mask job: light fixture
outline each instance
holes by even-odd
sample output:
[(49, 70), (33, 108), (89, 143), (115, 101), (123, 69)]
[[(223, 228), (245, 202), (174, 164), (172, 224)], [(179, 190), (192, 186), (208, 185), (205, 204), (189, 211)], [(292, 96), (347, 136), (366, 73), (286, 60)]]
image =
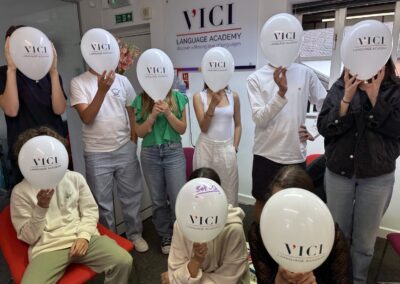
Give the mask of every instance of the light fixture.
[[(364, 18), (377, 17), (386, 16), (390, 16), (394, 15), (394, 12), (385, 12), (387, 13), (383, 13), (367, 14), (363, 15), (349, 16), (345, 18), (347, 19), (357, 19)], [(335, 18), (326, 18), (321, 20), (323, 21), (321, 22), (334, 22), (335, 20)]]

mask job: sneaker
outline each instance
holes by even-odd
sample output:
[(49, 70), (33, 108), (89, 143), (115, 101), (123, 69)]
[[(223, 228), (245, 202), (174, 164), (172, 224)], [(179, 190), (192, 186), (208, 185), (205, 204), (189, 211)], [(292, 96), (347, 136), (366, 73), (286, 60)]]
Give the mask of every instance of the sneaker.
[(134, 247), (136, 251), (141, 253), (145, 252), (149, 250), (149, 247), (146, 241), (141, 237), (139, 238), (132, 243), (134, 243)]
[(168, 255), (170, 251), (171, 245), (171, 239), (169, 236), (168, 238), (164, 238), (161, 245), (161, 250), (163, 254)]

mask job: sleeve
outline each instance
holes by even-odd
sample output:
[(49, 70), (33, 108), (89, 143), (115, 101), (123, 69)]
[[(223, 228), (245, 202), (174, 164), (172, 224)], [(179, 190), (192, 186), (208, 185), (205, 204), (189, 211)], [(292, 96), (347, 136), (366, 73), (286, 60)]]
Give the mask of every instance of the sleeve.
[(322, 106), (327, 94), (327, 93), (324, 87), (315, 73), (311, 70), (309, 70), (310, 74), (310, 82), (309, 87), (310, 85), (309, 92), (309, 99), (310, 103), (315, 104), (318, 111), (321, 111)]
[(390, 96), (386, 99), (379, 94), (377, 101), (375, 105), (371, 110), (365, 117), (367, 127), (371, 130), (386, 136), (396, 139), (400, 139), (400, 96), (399, 87), (397, 86), (388, 92), (394, 92), (394, 94)]
[(135, 113), (135, 118), (137, 123), (141, 123), (143, 122), (142, 113), (141, 115), (142, 109), (142, 99), (141, 95), (138, 95), (133, 101), (131, 105), (134, 109)]
[(261, 96), (261, 92), (257, 83), (252, 79), (248, 79), (247, 84), (247, 91), (250, 103), (252, 110), (252, 118), (255, 124), (263, 127), (267, 127), (268, 123), (280, 112), (287, 103), (287, 99), (280, 96), (277, 93), (273, 95), (269, 102), (265, 104)]
[(136, 96), (136, 93), (132, 85), (128, 79), (124, 76), (123, 75), (124, 80), (124, 84), (126, 95), (126, 107), (131, 107), (134, 100)]
[(79, 189), (79, 202), (80, 222), (77, 229), (77, 238), (83, 238), (90, 241), (91, 237), (95, 233), (97, 229), (97, 225), (99, 216), (98, 207), (88, 185), (85, 180), (83, 176), (79, 174), (78, 175), (76, 183)]
[(177, 222), (175, 222), (171, 247), (168, 259), (168, 272), (171, 284), (179, 284), (183, 283), (192, 284), (199, 284), (203, 282), (201, 281), (203, 274), (200, 268), (197, 278), (192, 278), (189, 272), (188, 268), (188, 264), (190, 260), (191, 256), (191, 250), (186, 245), (186, 241), (181, 231)]
[(0, 69), (0, 95), (4, 95), (3, 94), (5, 90), (7, 78), (7, 66), (1, 66)]
[(70, 102), (71, 106), (73, 106), (79, 104), (88, 104), (90, 103), (87, 96), (84, 92), (76, 78), (75, 78), (71, 80), (70, 87), (71, 96), (70, 97)]
[(263, 244), (259, 230), (259, 225), (256, 223), (254, 221), (248, 233), (248, 237), (252, 261), (255, 269), (257, 279), (257, 283), (262, 284), (273, 284), (278, 270), (278, 265), (273, 260), (270, 256)]
[(174, 91), (175, 96), (177, 105), (180, 116), (179, 118), (180, 118), (182, 113), (184, 109), (186, 104), (188, 104), (188, 98), (180, 92)]
[[(223, 257), (222, 264), (217, 269), (210, 273), (204, 272), (201, 279), (203, 283), (213, 283), (217, 284), (222, 283), (240, 283), (244, 275), (248, 275), (249, 271), (247, 256), (247, 250), (245, 237), (242, 224), (236, 223), (224, 228), (229, 230), (226, 233), (226, 237), (221, 243), (225, 244), (229, 244)], [(219, 250), (217, 247), (217, 251)]]
[(329, 263), (329, 274), (331, 279), (330, 283), (336, 284), (347, 283), (352, 283), (352, 269), (350, 253), (350, 249), (344, 235), (336, 223), (336, 228), (334, 245), (328, 258), (326, 261)]
[(341, 101), (344, 94), (343, 87), (338, 86), (338, 81), (330, 89), (324, 102), (321, 111), (318, 116), (317, 125), (319, 133), (326, 138), (327, 137), (339, 136), (343, 134), (352, 127), (355, 122), (353, 117), (351, 114), (351, 103), (350, 105), (347, 114), (341, 117), (339, 113)]
[(18, 187), (13, 189), (10, 203), (11, 209), (11, 219), (14, 227), (17, 233), (17, 238), (31, 245), (32, 245), (38, 241), (42, 234), (46, 224), (46, 214), (49, 208), (43, 208), (33, 203), (25, 196), (21, 193), (27, 190), (26, 188)]

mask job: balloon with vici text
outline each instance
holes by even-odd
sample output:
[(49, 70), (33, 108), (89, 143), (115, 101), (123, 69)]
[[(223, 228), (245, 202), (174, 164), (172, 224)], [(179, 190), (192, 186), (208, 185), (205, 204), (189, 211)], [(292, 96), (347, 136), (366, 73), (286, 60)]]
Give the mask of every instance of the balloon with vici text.
[(13, 32), (10, 38), (10, 54), (16, 66), (24, 75), (33, 80), (41, 80), (49, 71), (53, 61), (53, 53), (52, 44), (44, 33), (37, 29), (32, 27), (21, 27)]

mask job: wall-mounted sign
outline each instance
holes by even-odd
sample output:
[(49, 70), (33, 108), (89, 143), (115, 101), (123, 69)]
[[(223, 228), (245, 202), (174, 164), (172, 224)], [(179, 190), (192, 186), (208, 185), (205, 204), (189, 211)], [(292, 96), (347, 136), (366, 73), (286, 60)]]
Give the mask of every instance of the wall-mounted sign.
[(196, 67), (200, 67), (202, 58), (206, 51), (212, 47), (219, 46), (227, 48), (232, 54), (234, 58), (236, 66), (254, 66), (256, 62), (258, 35), (257, 26), (258, 20), (257, 1), (230, 0), (229, 2), (221, 0), (205, 0), (201, 1), (187, 0), (169, 0), (166, 5), (165, 28), (166, 26), (166, 51), (173, 61), (175, 68)]
[(133, 20), (133, 16), (132, 12), (128, 12), (130, 13), (119, 14), (115, 15), (115, 20), (116, 24), (127, 22), (132, 22)]

